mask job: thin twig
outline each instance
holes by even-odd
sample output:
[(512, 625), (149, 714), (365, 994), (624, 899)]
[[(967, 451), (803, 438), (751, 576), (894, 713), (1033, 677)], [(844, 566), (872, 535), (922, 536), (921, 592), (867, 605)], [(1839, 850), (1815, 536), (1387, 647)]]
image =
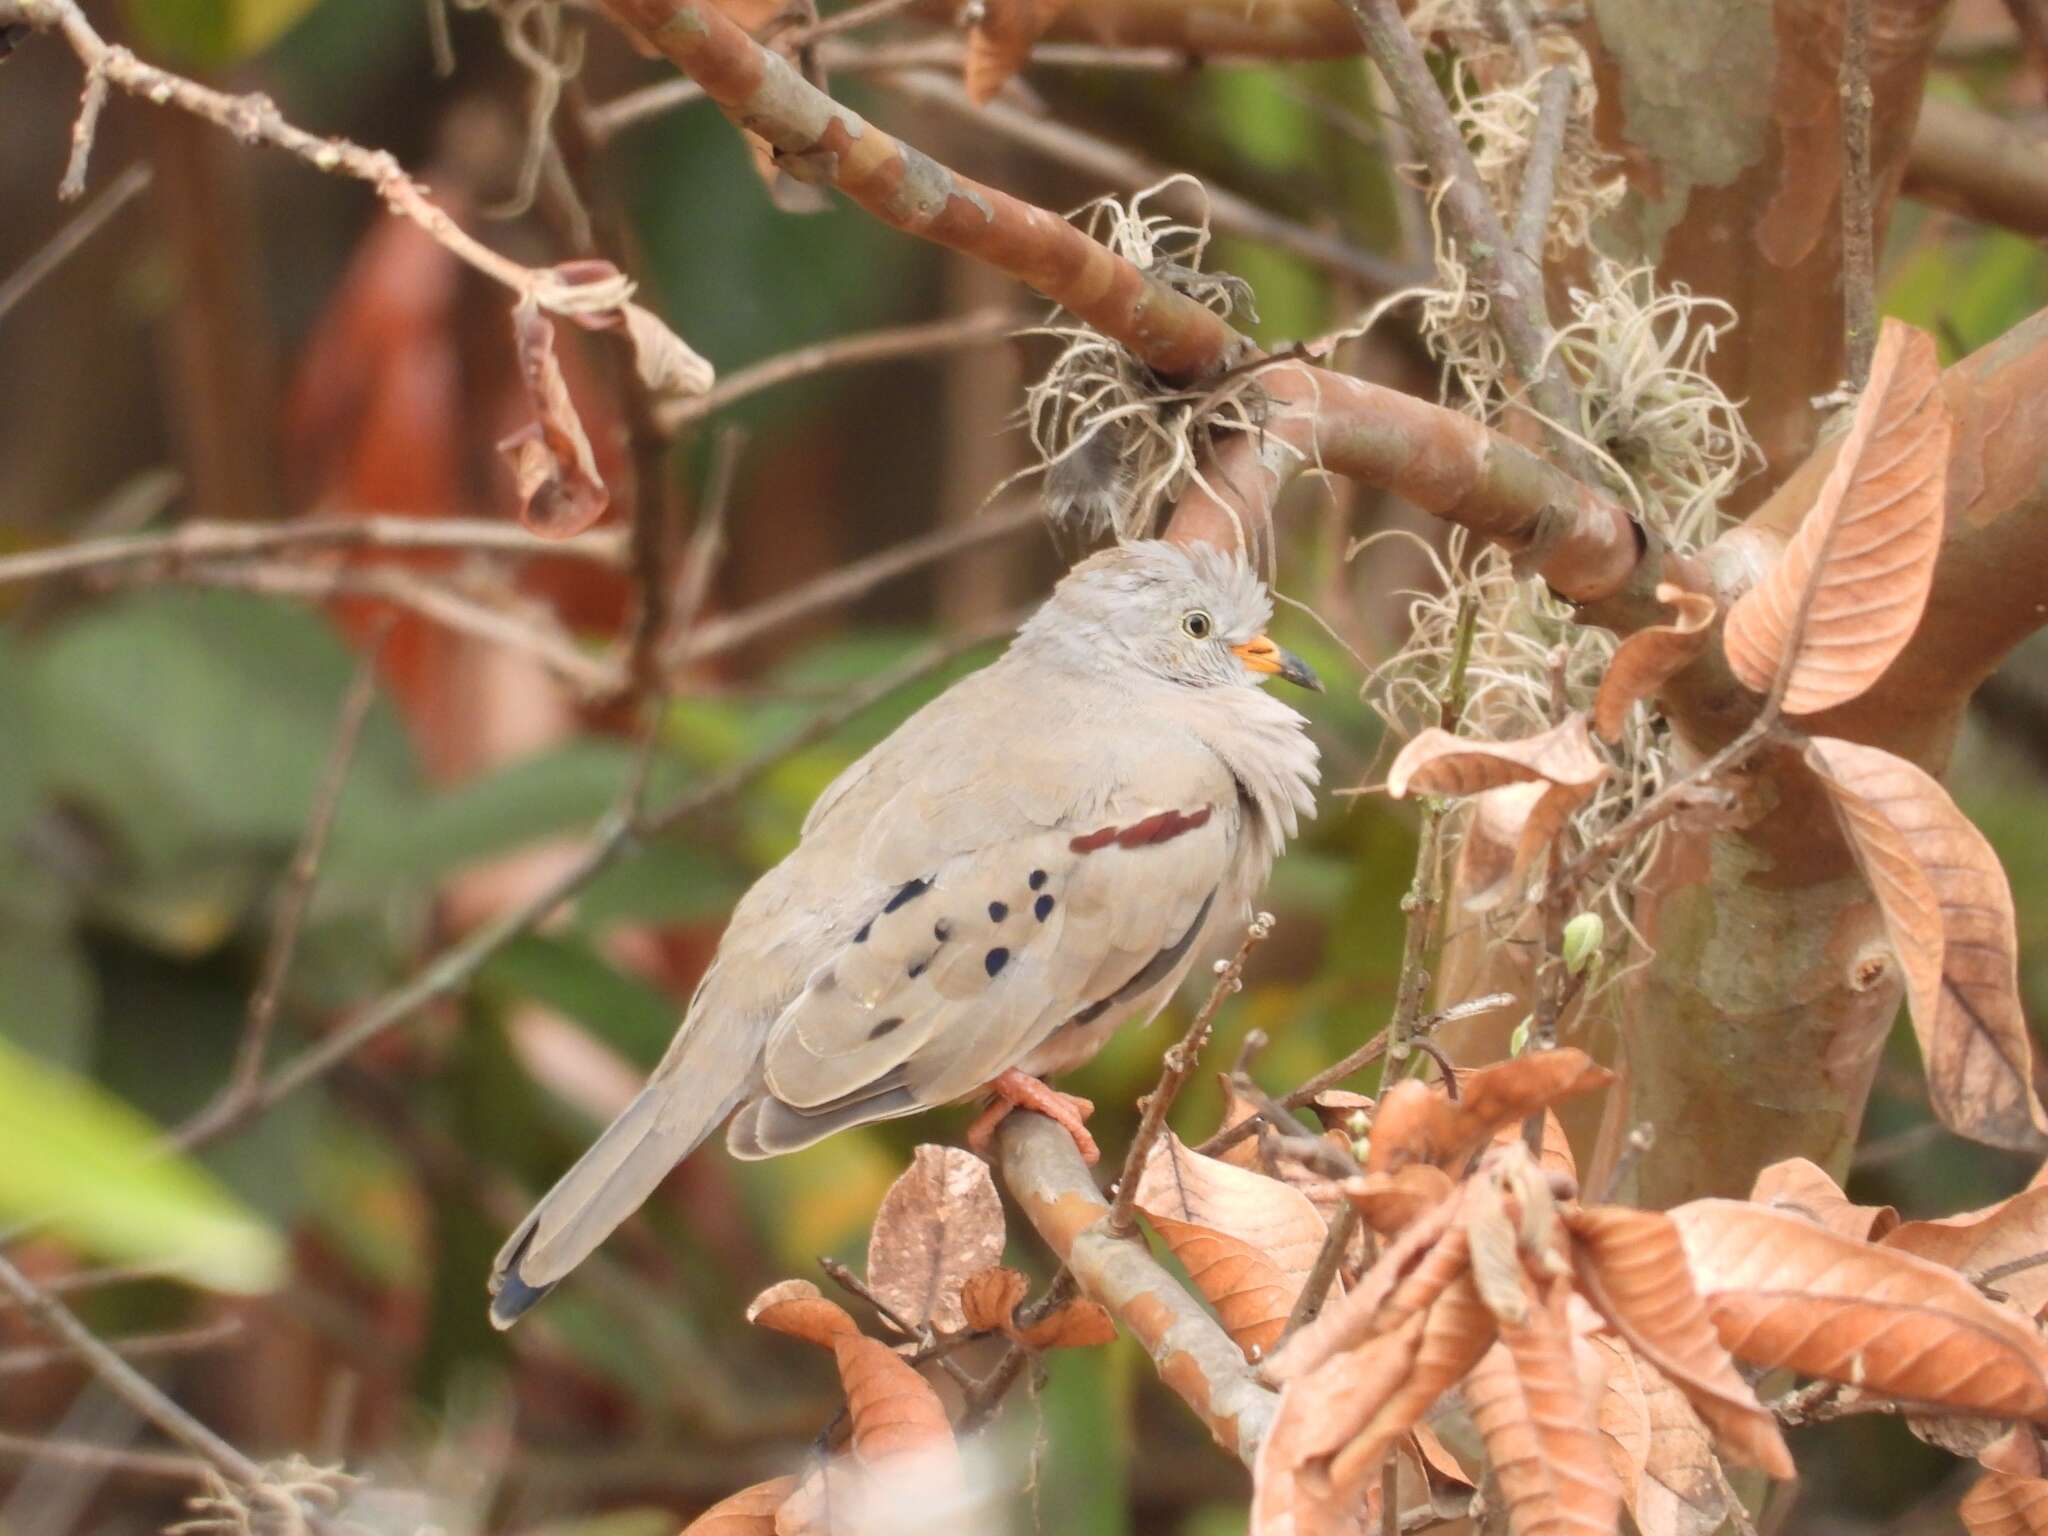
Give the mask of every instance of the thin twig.
[(843, 1289), (867, 1303), (888, 1323), (907, 1338), (919, 1340), (918, 1360), (936, 1362), (958, 1384), (971, 1393), (980, 1383), (948, 1354), (934, 1347), (937, 1342), (929, 1325), (915, 1325), (879, 1296), (847, 1265), (829, 1256), (821, 1256), (817, 1261), (824, 1273)]
[(87, 573), (110, 567), (232, 560), (295, 550), (355, 547), (455, 552), (479, 555), (584, 561), (616, 568), (625, 565), (625, 540), (613, 530), (596, 531), (557, 541), (542, 541), (516, 524), (479, 518), (418, 519), (384, 515), (355, 517), (335, 515), (264, 525), (193, 521), (166, 533), (118, 535), (0, 557), (0, 586)]
[(1323, 1244), (1288, 1317), (1281, 1339), (1282, 1344), (1302, 1326), (1313, 1320), (1319, 1312), (1338, 1273), (1358, 1226), (1357, 1212), (1347, 1201), (1339, 1206), (1329, 1224)]
[(768, 389), (799, 379), (848, 367), (930, 355), (1003, 341), (1026, 322), (1013, 309), (992, 307), (932, 322), (891, 327), (800, 347), (729, 374), (705, 394), (671, 401), (661, 412), (661, 425), (671, 433)]
[(1538, 109), (1522, 171), (1513, 236), (1525, 266), (1541, 274), (1544, 264), (1544, 251), (1556, 182), (1575, 86), (1572, 69), (1562, 64), (1552, 66), (1541, 82)]
[(277, 914), (247, 1008), (243, 1034), (228, 1077), (213, 1105), (198, 1118), (200, 1127), (211, 1117), (230, 1115), (243, 1098), (254, 1092), (261, 1078), (285, 986), (331, 829), (344, 793), (360, 736), (375, 695), (376, 672), (388, 624), (366, 644), (344, 698), (328, 755), (302, 835), (277, 902)]
[(1417, 42), (1403, 20), (1395, 0), (1344, 0), (1376, 65), (1387, 82), (1439, 189), (1444, 220), (1491, 301), (1493, 316), (1512, 363), (1540, 414), (1560, 462), (1586, 484), (1600, 484), (1596, 466), (1566, 430), (1579, 419), (1561, 361), (1552, 356), (1541, 269), (1528, 264), (1487, 194), (1469, 150)]
[(0, 285), (0, 320), (83, 246), (101, 228), (149, 186), (154, 171), (148, 162), (135, 162), (123, 172)]
[(666, 659), (669, 666), (680, 667), (743, 649), (768, 633), (832, 607), (858, 599), (893, 578), (1042, 524), (1043, 516), (1035, 506), (1021, 505), (995, 509), (963, 523), (950, 524), (837, 568), (798, 587), (737, 613), (700, 623), (676, 639)]
[[(1130, 151), (1072, 125), (1027, 112), (999, 98), (979, 105), (971, 100), (956, 80), (927, 71), (906, 71), (885, 76), (883, 84), (922, 103), (938, 106), (972, 125), (976, 132), (999, 134), (1038, 153), (1128, 192), (1161, 184), (1168, 170)], [(1212, 230), (1265, 243), (1321, 268), (1354, 280), (1369, 294), (1389, 292), (1421, 281), (1427, 274), (1358, 247), (1331, 234), (1282, 217), (1244, 197), (1204, 180), (1197, 196)]]
[(231, 1480), (244, 1487), (255, 1487), (266, 1481), (262, 1467), (184, 1410), (80, 1322), (61, 1302), (45, 1293), (4, 1256), (0, 1256), (0, 1284), (45, 1332), (60, 1342), (122, 1402)]
[[(138, 1334), (105, 1341), (105, 1347), (124, 1360), (158, 1359), (191, 1355), (219, 1348), (240, 1338), (245, 1330), (242, 1318), (230, 1316), (192, 1327), (147, 1334)], [(0, 1378), (37, 1372), (58, 1363), (77, 1359), (76, 1351), (66, 1344), (48, 1347), (28, 1346), (0, 1350)]]
[(1594, 1204), (1607, 1203), (1626, 1187), (1626, 1181), (1636, 1162), (1653, 1147), (1655, 1139), (1654, 1126), (1648, 1121), (1638, 1123), (1631, 1128), (1601, 1190), (1593, 1199)]
[(1844, 44), (1839, 77), (1844, 145), (1844, 170), (1841, 195), (1843, 300), (1844, 304), (1846, 388), (1859, 394), (1867, 383), (1878, 334), (1876, 295), (1874, 208), (1871, 161), (1872, 90), (1870, 80), (1871, 0), (1846, 0)]
[(1272, 915), (1261, 912), (1252, 920), (1233, 958), (1217, 963), (1213, 987), (1180, 1040), (1163, 1053), (1160, 1077), (1153, 1091), (1144, 1099), (1140, 1124), (1127, 1151), (1106, 1230), (1113, 1236), (1124, 1237), (1134, 1231), (1137, 1191), (1153, 1145), (1164, 1130), (1167, 1113), (1197, 1065), (1214, 1020), (1225, 999), (1242, 990), (1244, 965), (1252, 951), (1272, 933)]
[[(1277, 1103), (1289, 1111), (1311, 1105), (1316, 1097), (1381, 1058), (1388, 1048), (1388, 1036), (1383, 1030), (1344, 1058), (1317, 1073), (1278, 1099)], [(1442, 1025), (1513, 1005), (1518, 999), (1510, 992), (1495, 992), (1440, 1010), (1420, 1021), (1410, 1039), (1418, 1039), (1433, 1033)], [(1193, 1149), (1203, 1156), (1217, 1156), (1253, 1134), (1259, 1121), (1253, 1116), (1221, 1130)], [(1248, 1064), (1241, 1056), (1232, 1076), (1244, 1076)]]
[(47, 1461), (86, 1472), (201, 1482), (209, 1464), (199, 1458), (163, 1452), (137, 1451), (76, 1441), (46, 1439), (0, 1432), (0, 1457), (26, 1461)]
[(1398, 1451), (1389, 1450), (1381, 1471), (1381, 1536), (1400, 1536), (1401, 1525), (1398, 1504)]

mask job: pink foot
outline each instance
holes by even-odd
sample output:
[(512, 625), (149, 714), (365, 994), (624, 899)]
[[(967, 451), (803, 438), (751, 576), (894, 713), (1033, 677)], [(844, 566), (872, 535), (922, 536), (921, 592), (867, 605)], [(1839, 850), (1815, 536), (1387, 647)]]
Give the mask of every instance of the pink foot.
[(1055, 1121), (1069, 1133), (1085, 1162), (1091, 1167), (1099, 1161), (1100, 1150), (1084, 1123), (1095, 1107), (1091, 1101), (1054, 1090), (1042, 1081), (1010, 1068), (988, 1085), (996, 1100), (970, 1125), (967, 1135), (968, 1147), (981, 1157), (988, 1158), (990, 1141), (997, 1127), (1014, 1107), (1029, 1108)]

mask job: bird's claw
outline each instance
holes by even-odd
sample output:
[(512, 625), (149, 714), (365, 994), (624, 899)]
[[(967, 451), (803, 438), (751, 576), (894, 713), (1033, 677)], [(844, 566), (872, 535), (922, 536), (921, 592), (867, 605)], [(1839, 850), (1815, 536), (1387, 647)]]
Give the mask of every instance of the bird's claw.
[(1092, 1101), (1052, 1089), (1041, 1080), (1010, 1068), (988, 1085), (995, 1099), (970, 1126), (966, 1136), (970, 1149), (985, 1159), (990, 1157), (989, 1144), (997, 1127), (1013, 1108), (1023, 1107), (1048, 1117), (1068, 1132), (1086, 1164), (1093, 1167), (1100, 1159), (1100, 1149), (1084, 1124), (1095, 1108)]

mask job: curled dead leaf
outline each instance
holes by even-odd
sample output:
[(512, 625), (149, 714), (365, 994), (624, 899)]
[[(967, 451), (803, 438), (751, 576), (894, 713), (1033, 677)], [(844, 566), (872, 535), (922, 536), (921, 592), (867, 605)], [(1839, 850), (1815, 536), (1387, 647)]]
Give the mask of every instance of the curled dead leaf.
[(1997, 1146), (2036, 1150), (2048, 1144), (2048, 1117), (2037, 1088), (2040, 1068), (2019, 999), (2016, 919), (2009, 885), (1994, 850), (1933, 778), (1914, 765), (1873, 747), (1819, 736), (1807, 743), (1806, 761), (1827, 787), (1855, 855), (1878, 901), (1889, 939), (1905, 974), (1910, 1010), (1920, 1044), (1932, 1101), (1943, 1123), (1962, 1134)]
[(963, 85), (970, 99), (978, 105), (987, 103), (1029, 60), (1033, 45), (1072, 0), (983, 0), (978, 21), (970, 30), (963, 65)]
[(929, 1325), (941, 1332), (957, 1332), (966, 1325), (960, 1298), (963, 1284), (1001, 1259), (1006, 1237), (1001, 1201), (986, 1162), (964, 1149), (927, 1144), (916, 1147), (910, 1167), (894, 1181), (877, 1211), (869, 1242), (866, 1281), (875, 1294), (913, 1328)]
[(1601, 1088), (1613, 1082), (1613, 1074), (1573, 1047), (1544, 1051), (1459, 1074), (1459, 1096), (1454, 1102), (1438, 1088), (1408, 1079), (1383, 1096), (1374, 1120), (1367, 1172), (1391, 1172), (1414, 1162), (1428, 1162), (1456, 1175), (1497, 1132), (1570, 1097)]
[[(1977, 1212), (1949, 1218), (1903, 1223), (1881, 1237), (1882, 1246), (1909, 1253), (1973, 1277), (2048, 1255), (2048, 1187), (2035, 1187)], [(2048, 1262), (2040, 1262), (2000, 1275), (1989, 1282), (2010, 1304), (2028, 1316), (2038, 1318), (2048, 1307)]]
[(1907, 1253), (1851, 1241), (1795, 1216), (1738, 1201), (1701, 1199), (1668, 1212), (1681, 1237), (1694, 1282), (1724, 1347), (1739, 1360), (1852, 1384), (1874, 1395), (1961, 1412), (2031, 1418), (2048, 1412), (2048, 1353), (2027, 1321), (1989, 1301), (1953, 1272)]
[(1344, 1181), (1341, 1187), (1346, 1197), (1376, 1233), (1387, 1237), (1407, 1227), (1426, 1212), (1450, 1198), (1456, 1187), (1448, 1174), (1427, 1164), (1414, 1164), (1392, 1173), (1369, 1173)]
[(610, 496), (598, 473), (592, 447), (570, 396), (554, 347), (553, 326), (530, 295), (522, 297), (512, 310), (515, 344), (522, 380), (536, 420), (501, 440), (498, 447), (511, 463), (524, 525), (543, 538), (566, 538), (587, 529), (605, 512)]
[(1985, 1470), (1961, 1502), (1958, 1511), (1969, 1536), (2048, 1536), (2048, 1478), (2043, 1477), (2042, 1449), (2035, 1431), (2022, 1424), (1982, 1452), (1979, 1459)]
[(852, 1318), (843, 1308), (823, 1296), (816, 1285), (806, 1280), (791, 1279), (769, 1287), (754, 1298), (744, 1315), (749, 1323), (829, 1348), (839, 1336), (859, 1332)]
[(1757, 1204), (1805, 1216), (1838, 1235), (1857, 1241), (1878, 1241), (1900, 1224), (1895, 1208), (1854, 1205), (1826, 1171), (1805, 1158), (1792, 1158), (1770, 1165), (1757, 1176), (1750, 1198)]
[(1882, 675), (1919, 625), (1942, 536), (1952, 418), (1942, 395), (1934, 338), (1898, 321), (1886, 320), (1852, 425), (1821, 491), (1780, 558), (1760, 583), (1733, 604), (1724, 629), (1723, 647), (1736, 677), (1758, 693), (1768, 692), (1782, 669), (1791, 669), (1782, 707), (1790, 714), (1809, 714), (1856, 699)]
[(1599, 685), (1592, 712), (1594, 732), (1608, 743), (1618, 742), (1629, 712), (1637, 703), (1649, 697), (1704, 653), (1717, 606), (1713, 597), (1662, 582), (1654, 589), (1657, 601), (1677, 611), (1672, 623), (1647, 627), (1628, 636), (1620, 643)]
[(1465, 1403), (1481, 1433), (1515, 1536), (1549, 1536), (1570, 1532), (1611, 1536), (1618, 1526), (1622, 1489), (1602, 1442), (1591, 1401), (1581, 1390), (1560, 1289), (1551, 1300), (1532, 1301), (1524, 1326), (1502, 1325), (1499, 1340), (1471, 1372), (1465, 1383)]
[(1714, 1536), (1729, 1514), (1724, 1478), (1720, 1474), (1707, 1431), (1681, 1393), (1615, 1335), (1599, 1331), (1589, 1336), (1587, 1343), (1606, 1358), (1606, 1370), (1595, 1414), (1600, 1434), (1622, 1488), (1624, 1505), (1644, 1536)]
[(1660, 1213), (1611, 1207), (1569, 1209), (1563, 1218), (1573, 1237), (1573, 1256), (1581, 1293), (1632, 1349), (1681, 1391), (1733, 1459), (1783, 1480), (1796, 1476), (1791, 1457), (1774, 1420), (1736, 1370), (1694, 1285), (1684, 1247), (1670, 1218)]
[(741, 1490), (703, 1512), (682, 1531), (681, 1536), (775, 1536), (777, 1513), (797, 1487), (798, 1479), (793, 1476), (782, 1476)]
[(1218, 1314), (1227, 1332), (1250, 1359), (1257, 1359), (1276, 1343), (1325, 1239), (1326, 1223), (1305, 1195), (1280, 1180), (1191, 1151), (1168, 1130), (1153, 1145), (1140, 1179), (1135, 1202)]
[(1024, 1347), (1038, 1351), (1063, 1348), (1087, 1348), (1112, 1342), (1116, 1336), (1115, 1323), (1103, 1307), (1084, 1298), (1073, 1300), (1027, 1328), (1020, 1328), (1015, 1314), (1030, 1288), (1024, 1275), (998, 1265), (973, 1276), (962, 1289), (961, 1299), (968, 1327), (980, 1332), (999, 1332)]

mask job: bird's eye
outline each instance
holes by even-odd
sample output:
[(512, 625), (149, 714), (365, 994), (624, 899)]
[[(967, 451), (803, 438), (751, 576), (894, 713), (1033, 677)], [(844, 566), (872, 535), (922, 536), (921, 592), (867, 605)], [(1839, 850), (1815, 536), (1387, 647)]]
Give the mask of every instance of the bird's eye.
[(1192, 638), (1199, 640), (1209, 637), (1213, 629), (1213, 622), (1209, 614), (1199, 609), (1188, 613), (1183, 617), (1182, 624), (1185, 633)]

